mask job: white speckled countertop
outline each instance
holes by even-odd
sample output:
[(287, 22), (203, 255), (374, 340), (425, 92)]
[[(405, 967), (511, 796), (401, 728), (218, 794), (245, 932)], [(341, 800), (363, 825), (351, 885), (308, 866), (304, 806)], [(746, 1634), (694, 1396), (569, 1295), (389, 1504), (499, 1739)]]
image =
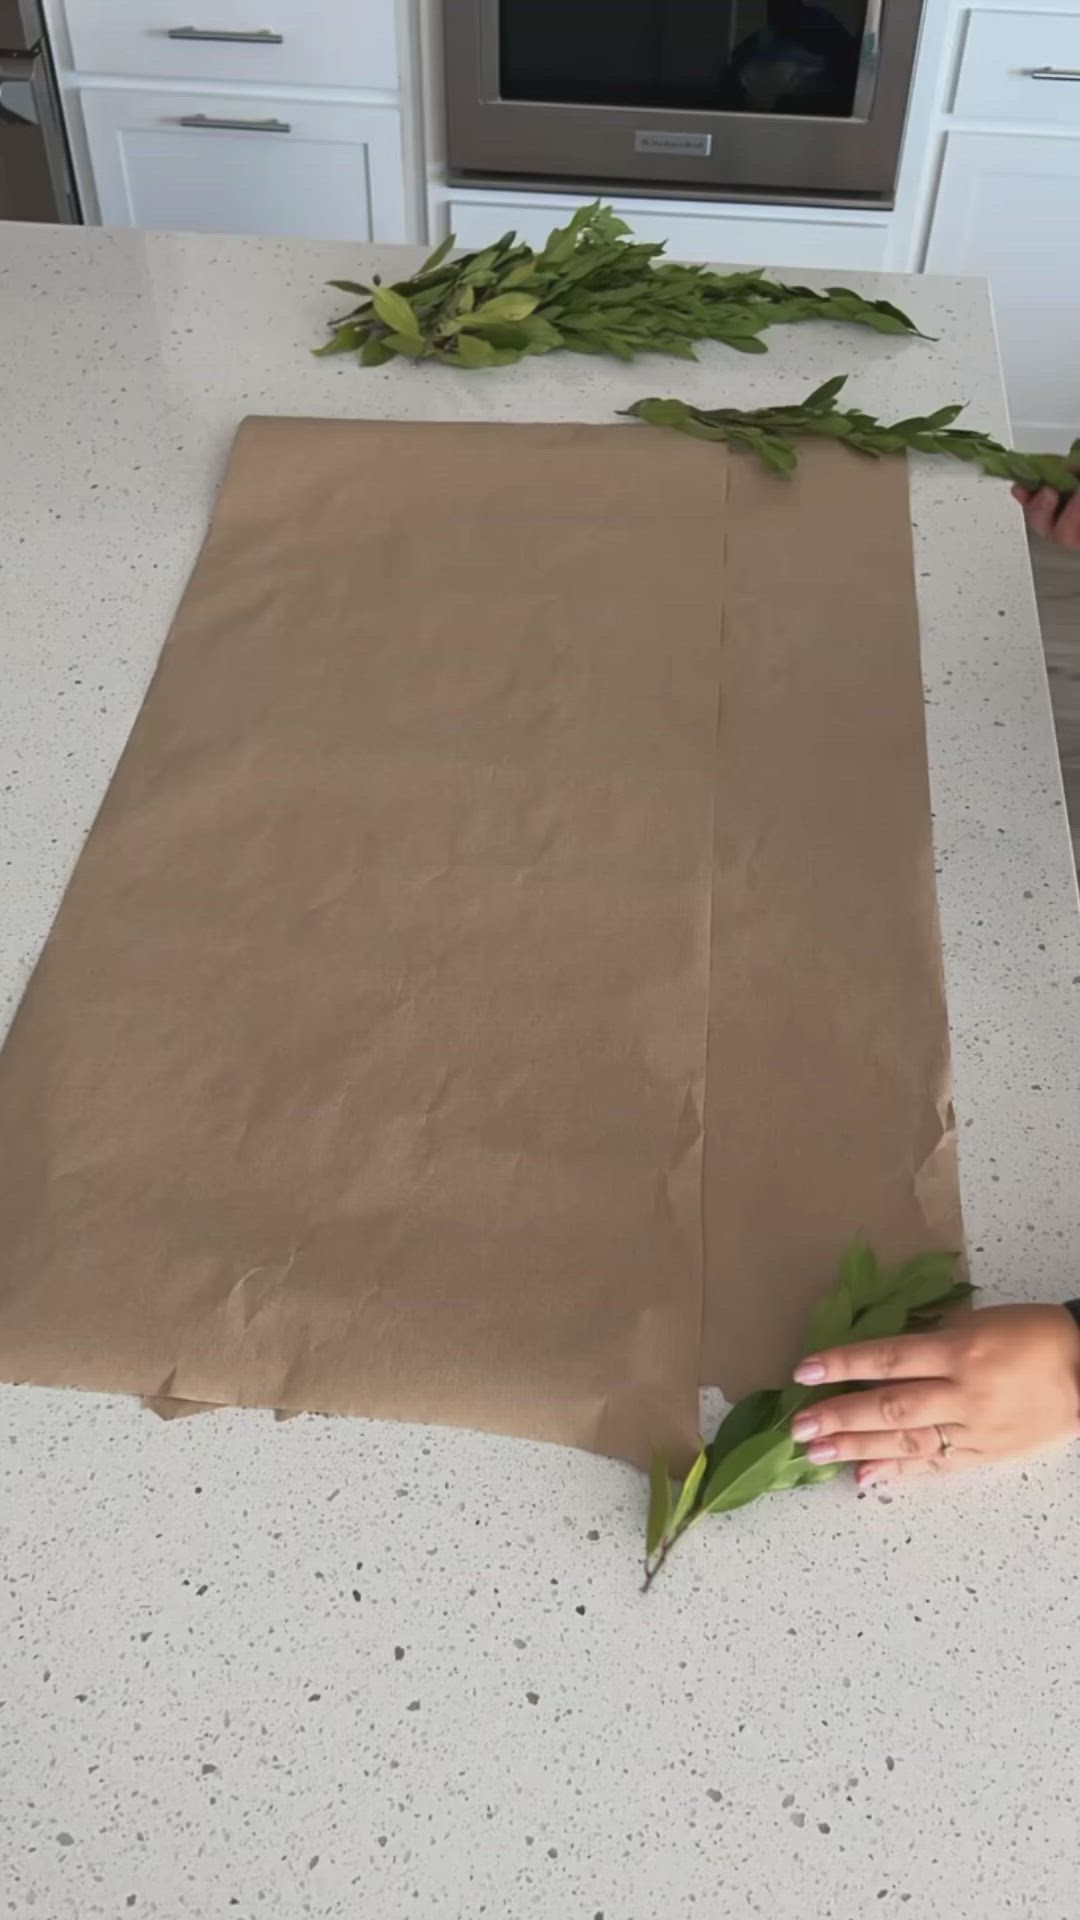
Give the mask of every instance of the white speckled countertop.
[[(976, 1480), (858, 1499), (848, 1483), (764, 1504), (696, 1534), (646, 1603), (637, 1592), (643, 1485), (630, 1469), (573, 1453), (464, 1433), (237, 1412), (163, 1425), (130, 1401), (3, 1387), (0, 1404), (0, 1912), (52, 1920), (298, 1920), (687, 1920), (757, 1914), (775, 1920), (1074, 1918), (1080, 1767), (1076, 1578), (1080, 1557), (1080, 1463), (1074, 1455)], [(966, 396), (980, 425), (1006, 429), (986, 294), (974, 283), (858, 277), (911, 310), (936, 345), (809, 327), (773, 332), (768, 359), (707, 350), (699, 369), (655, 360), (630, 368), (563, 356), (474, 377), (313, 361), (306, 351), (336, 304), (320, 282), (359, 267), (351, 248), (0, 226), (0, 999), (10, 1017), (133, 718), (203, 531), (234, 427), (245, 413), (601, 420), (645, 390), (751, 405), (803, 390), (844, 368), (870, 409), (905, 414)], [(1080, 926), (1025, 545), (1007, 490), (959, 469), (915, 465), (912, 495), (965, 1201), (976, 1277), (990, 1294), (1052, 1298), (1080, 1290)]]

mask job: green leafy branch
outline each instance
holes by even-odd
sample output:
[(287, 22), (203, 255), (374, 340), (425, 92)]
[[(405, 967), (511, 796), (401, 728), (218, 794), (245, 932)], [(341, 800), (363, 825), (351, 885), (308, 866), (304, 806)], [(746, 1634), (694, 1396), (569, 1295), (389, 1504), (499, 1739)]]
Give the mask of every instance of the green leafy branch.
[[(663, 1456), (655, 1455), (651, 1466), (644, 1587), (647, 1591), (678, 1541), (706, 1515), (730, 1512), (767, 1494), (828, 1481), (842, 1470), (840, 1462), (816, 1466), (798, 1448), (789, 1431), (792, 1416), (808, 1405), (852, 1388), (794, 1386), (754, 1391), (731, 1408), (708, 1446), (702, 1448), (678, 1491), (672, 1482)], [(805, 1350), (810, 1354), (840, 1344), (888, 1338), (936, 1324), (945, 1311), (971, 1298), (973, 1286), (955, 1278), (957, 1253), (925, 1252), (895, 1269), (883, 1267), (868, 1244), (856, 1240), (842, 1258), (836, 1282), (811, 1313)]]
[(660, 352), (695, 360), (695, 344), (710, 339), (750, 354), (768, 350), (760, 335), (772, 325), (818, 319), (851, 322), (886, 334), (910, 335), (917, 331), (908, 317), (886, 300), (871, 301), (842, 286), (821, 291), (769, 281), (760, 270), (719, 274), (705, 266), (660, 261), (664, 246), (632, 241), (627, 225), (599, 202), (579, 209), (565, 227), (554, 230), (538, 253), (509, 233), (489, 247), (449, 260), (453, 236), (442, 243), (414, 276), (391, 286), (333, 280), (332, 287), (361, 297), (359, 305), (337, 323), (319, 354), (357, 353), (362, 365), (375, 368), (393, 359), (432, 360), (465, 369), (492, 368), (559, 349), (631, 360), (640, 352)]
[(984, 433), (952, 425), (963, 410), (962, 404), (945, 406), (930, 415), (909, 417), (888, 425), (859, 409), (841, 409), (836, 405), (848, 376), (836, 376), (817, 388), (802, 403), (745, 410), (731, 408), (699, 409), (677, 399), (645, 398), (624, 411), (630, 416), (702, 439), (723, 442), (752, 453), (771, 470), (788, 476), (798, 466), (797, 438), (831, 438), (870, 458), (913, 452), (946, 456), (979, 466), (985, 473), (1033, 488), (1048, 486), (1065, 496), (1080, 488), (1080, 475), (1072, 465), (1080, 458), (1080, 441), (1075, 442), (1069, 454), (1029, 453), (1007, 448)]

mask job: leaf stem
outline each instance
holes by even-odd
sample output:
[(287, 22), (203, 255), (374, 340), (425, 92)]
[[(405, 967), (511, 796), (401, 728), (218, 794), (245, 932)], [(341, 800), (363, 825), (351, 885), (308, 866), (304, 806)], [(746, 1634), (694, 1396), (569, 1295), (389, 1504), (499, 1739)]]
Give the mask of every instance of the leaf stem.
[(682, 1526), (664, 1539), (658, 1552), (651, 1562), (646, 1561), (644, 1577), (641, 1590), (642, 1594), (647, 1594), (674, 1547), (688, 1527)]

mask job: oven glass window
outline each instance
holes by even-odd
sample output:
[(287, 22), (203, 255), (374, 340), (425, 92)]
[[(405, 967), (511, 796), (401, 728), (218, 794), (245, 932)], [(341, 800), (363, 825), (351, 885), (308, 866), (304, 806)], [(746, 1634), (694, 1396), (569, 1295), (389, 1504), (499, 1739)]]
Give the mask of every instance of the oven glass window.
[(501, 94), (504, 99), (553, 103), (851, 118), (861, 59), (876, 50), (873, 30), (880, 10), (875, 0), (499, 0)]

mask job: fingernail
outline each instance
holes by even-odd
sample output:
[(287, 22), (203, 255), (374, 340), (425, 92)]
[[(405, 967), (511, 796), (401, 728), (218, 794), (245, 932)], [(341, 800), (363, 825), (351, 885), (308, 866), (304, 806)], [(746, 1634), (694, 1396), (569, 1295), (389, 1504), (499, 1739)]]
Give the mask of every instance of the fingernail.
[(824, 1464), (835, 1460), (838, 1456), (838, 1448), (834, 1443), (827, 1441), (819, 1441), (809, 1446), (807, 1450), (807, 1457), (812, 1464)]
[(810, 1440), (819, 1432), (820, 1426), (819, 1420), (812, 1416), (799, 1416), (792, 1423), (791, 1431), (793, 1439), (798, 1442)]
[(817, 1360), (805, 1360), (795, 1369), (794, 1376), (795, 1381), (801, 1384), (812, 1385), (821, 1384), (826, 1378), (826, 1369), (824, 1363)]
[(878, 1475), (872, 1470), (859, 1470), (856, 1475), (856, 1484), (861, 1488), (867, 1488), (876, 1484)]

